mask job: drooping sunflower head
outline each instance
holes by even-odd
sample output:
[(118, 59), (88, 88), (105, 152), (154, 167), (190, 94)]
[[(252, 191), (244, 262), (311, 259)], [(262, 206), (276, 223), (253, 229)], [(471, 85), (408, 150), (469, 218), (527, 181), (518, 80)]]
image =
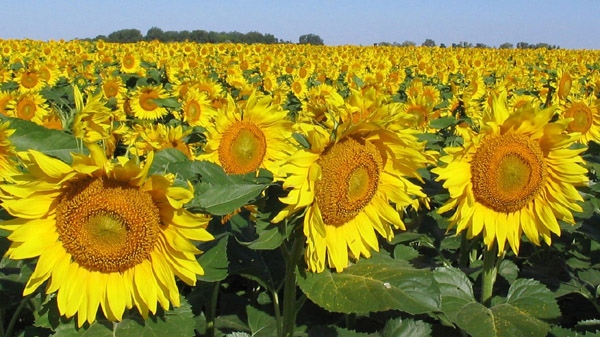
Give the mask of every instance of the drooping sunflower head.
[(309, 271), (321, 272), (327, 266), (341, 271), (347, 267), (349, 262), (364, 257), (370, 257), (371, 251), (379, 249), (376, 233), (389, 240), (393, 238), (394, 230), (406, 228), (398, 211), (415, 204), (415, 198), (425, 197), (420, 187), (414, 184), (408, 177), (418, 177), (417, 169), (426, 165), (431, 160), (424, 155), (423, 146), (411, 134), (391, 132), (378, 123), (363, 122), (340, 127), (340, 133), (333, 137), (330, 130), (314, 125), (306, 125), (301, 128), (312, 147), (308, 149), (302, 149), (293, 154), (282, 167), (282, 175), (286, 176), (283, 186), (289, 190), (288, 195), (280, 199), (287, 205), (272, 221), (278, 222), (295, 213), (305, 209), (303, 226), (307, 241), (305, 256)]
[(56, 293), (59, 312), (67, 317), (77, 316), (77, 326), (95, 321), (99, 306), (108, 319), (114, 321), (121, 320), (125, 310), (136, 307), (143, 317), (156, 312), (158, 303), (164, 309), (180, 305), (180, 296), (175, 276), (190, 285), (195, 284), (197, 275), (202, 274), (203, 270), (194, 257), (200, 252), (190, 240), (208, 241), (213, 237), (205, 230), (209, 217), (188, 212), (183, 205), (194, 197), (190, 188), (175, 187), (167, 176), (148, 175), (153, 156), (151, 153), (142, 165), (137, 158), (119, 158), (115, 161), (108, 161), (100, 147), (90, 144), (90, 155), (74, 155), (71, 165), (32, 150), (18, 154), (27, 173), (15, 177), (13, 183), (0, 185), (2, 207), (15, 218), (1, 223), (0, 227), (13, 232), (7, 237), (12, 243), (6, 255), (13, 259), (38, 258), (35, 269), (24, 290), (24, 296), (33, 292), (46, 281), (46, 293)]
[(551, 232), (560, 235), (559, 220), (574, 224), (572, 211), (582, 211), (578, 203), (582, 198), (575, 188), (587, 182), (586, 169), (582, 166), (583, 160), (579, 154), (584, 150), (570, 148), (579, 136), (567, 132), (567, 120), (553, 121), (554, 108), (540, 109), (530, 103), (517, 110), (508, 109), (506, 93), (494, 95), (492, 107), (483, 119), (483, 125), (479, 134), (469, 139), (465, 139), (464, 147), (444, 149), (447, 155), (441, 158), (443, 165), (432, 170), (444, 184), (450, 194), (450, 200), (438, 210), (442, 213), (457, 208), (450, 218), (451, 223), (459, 231), (467, 231), (467, 236), (471, 238), (482, 233), (485, 244), (490, 250), (496, 243), (501, 254), (507, 242), (516, 254), (519, 250), (522, 233), (534, 244), (540, 244), (540, 237), (546, 244), (551, 244)]
[(273, 105), (270, 97), (253, 92), (249, 99), (243, 102), (236, 102), (230, 97), (226, 109), (221, 110), (213, 125), (208, 125), (206, 134), (207, 142), (203, 150), (197, 159), (210, 161), (221, 165), (227, 174), (243, 174), (256, 171), (260, 168), (268, 169), (276, 176), (280, 162), (295, 150), (291, 144), (292, 124), (287, 117), (287, 113), (277, 105)]

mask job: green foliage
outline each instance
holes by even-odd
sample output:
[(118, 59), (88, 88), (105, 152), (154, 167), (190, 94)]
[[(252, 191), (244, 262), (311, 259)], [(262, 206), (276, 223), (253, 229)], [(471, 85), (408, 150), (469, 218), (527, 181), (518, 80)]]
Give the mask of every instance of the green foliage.
[(299, 44), (304, 44), (319, 45), (323, 45), (324, 43), (323, 39), (318, 35), (311, 33), (309, 34), (305, 34), (300, 36), (299, 39)]
[(119, 322), (110, 322), (104, 319), (99, 319), (90, 325), (80, 329), (75, 328), (73, 324), (59, 324), (52, 326), (54, 331), (53, 336), (60, 337), (73, 337), (77, 336), (100, 337), (105, 337), (120, 336), (124, 337), (153, 336), (194, 336), (195, 325), (193, 319), (193, 314), (190, 305), (183, 299), (180, 307), (164, 312), (160, 312), (155, 316), (144, 319), (135, 313), (132, 313)]
[(373, 257), (369, 259), (362, 260), (340, 273), (325, 271), (321, 273), (313, 273), (307, 272), (299, 278), (299, 286), (309, 299), (326, 309), (330, 311), (348, 313), (357, 312), (361, 313), (391, 310), (401, 310), (408, 313), (417, 314), (437, 311), (440, 305), (440, 294), (439, 289), (433, 278), (433, 273), (425, 269), (417, 269), (405, 262), (383, 257)]
[(72, 160), (71, 153), (86, 153), (87, 149), (84, 150), (82, 144), (78, 143), (74, 136), (58, 130), (47, 129), (32, 122), (16, 118), (11, 118), (0, 114), (0, 122), (9, 121), (9, 127), (15, 131), (10, 139), (17, 151), (37, 150), (50, 156), (55, 157), (67, 163), (71, 163)]

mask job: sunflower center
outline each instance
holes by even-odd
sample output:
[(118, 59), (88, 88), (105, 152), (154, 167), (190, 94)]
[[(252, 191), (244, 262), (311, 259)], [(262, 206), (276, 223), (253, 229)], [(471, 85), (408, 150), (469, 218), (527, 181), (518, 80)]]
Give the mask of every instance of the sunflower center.
[(104, 83), (103, 87), (106, 97), (110, 98), (113, 97), (117, 96), (117, 95), (119, 92), (119, 84), (113, 81), (106, 81), (108, 82)]
[(472, 161), (471, 169), (473, 189), (475, 199), (482, 204), (498, 212), (507, 213), (518, 211), (527, 205), (537, 194), (544, 184), (546, 173), (544, 158), (540, 146), (524, 135), (514, 134), (508, 134), (484, 139), (480, 147), (475, 154)]
[(580, 102), (576, 102), (565, 112), (564, 116), (567, 118), (573, 118), (568, 127), (568, 131), (573, 132), (579, 132), (584, 133), (588, 131), (591, 127), (593, 122), (593, 114), (590, 108), (585, 104)]
[(131, 55), (132, 54), (128, 54), (126, 55), (125, 55), (122, 61), (123, 67), (127, 69), (131, 69), (134, 68), (136, 61), (135, 56)]
[(161, 223), (158, 208), (154, 203), (150, 194), (141, 191), (137, 188), (126, 183), (102, 178), (88, 178), (76, 182), (68, 186), (62, 194), (57, 209), (56, 219), (58, 232), (63, 245), (66, 250), (79, 265), (89, 270), (104, 272), (122, 272), (149, 258), (150, 254), (154, 249)]
[(322, 177), (315, 184), (315, 197), (320, 209), (324, 223), (328, 225), (340, 226), (351, 220), (369, 204), (377, 191), (380, 173), (382, 169), (382, 158), (376, 147), (372, 143), (362, 142), (352, 138), (346, 138), (325, 150), (317, 163), (321, 166)]
[(18, 117), (25, 120), (31, 120), (35, 115), (36, 109), (37, 107), (35, 103), (31, 99), (25, 98), (21, 100), (20, 100), (18, 104), (17, 105), (17, 117)]
[(259, 168), (266, 153), (266, 139), (264, 134), (255, 123), (244, 121), (236, 121), (223, 135), (218, 150), (219, 159), (224, 170), (229, 174), (242, 174), (255, 171)]
[(152, 90), (153, 91), (145, 91), (141, 93), (139, 100), (140, 105), (143, 109), (147, 111), (152, 111), (159, 107), (158, 106), (154, 101), (154, 99), (160, 98), (159, 97), (158, 93)]
[(186, 110), (186, 114), (188, 118), (189, 121), (197, 121), (200, 117), (201, 113), (201, 109), (199, 103), (194, 100), (189, 102)]
[(126, 242), (126, 238), (127, 232), (125, 224), (118, 214), (113, 214), (105, 212), (98, 212), (98, 213), (89, 217), (88, 221), (84, 224), (83, 229), (92, 240), (91, 241), (99, 246), (113, 248), (122, 247)]
[(37, 84), (38, 83), (37, 74), (34, 72), (24, 72), (21, 78), (21, 83), (25, 88), (29, 89), (34, 88)]

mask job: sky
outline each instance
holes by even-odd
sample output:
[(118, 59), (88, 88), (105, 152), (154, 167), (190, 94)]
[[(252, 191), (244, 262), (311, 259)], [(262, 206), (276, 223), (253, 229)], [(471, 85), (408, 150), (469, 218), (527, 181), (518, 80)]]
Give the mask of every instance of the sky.
[(371, 45), (375, 43), (413, 41), (418, 45), (430, 38), (438, 45), (464, 42), (481, 43), (495, 47), (507, 42), (515, 45), (519, 42), (552, 44), (565, 49), (600, 49), (600, 26), (598, 19), (600, 0), (522, 0), (485, 1), (381, 0), (348, 0), (344, 1), (322, 0), (273, 1), (261, 0), (188, 1), (182, 0), (161, 1), (153, 0), (3, 0), (0, 24), (0, 39), (68, 40), (80, 38), (92, 38), (122, 29), (139, 29), (143, 36), (152, 26), (167, 31), (197, 30), (246, 33), (252, 31), (269, 34), (286, 41), (297, 42), (300, 36), (306, 34), (318, 34), (327, 45)]

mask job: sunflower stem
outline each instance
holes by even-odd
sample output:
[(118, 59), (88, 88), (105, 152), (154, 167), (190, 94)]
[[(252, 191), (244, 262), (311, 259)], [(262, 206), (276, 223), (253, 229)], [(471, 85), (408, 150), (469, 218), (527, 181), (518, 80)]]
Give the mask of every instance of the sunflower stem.
[(277, 336), (282, 336), (282, 331), (283, 323), (280, 308), (280, 304), (278, 292), (277, 290), (271, 290), (271, 291), (273, 298), (273, 303), (275, 316), (276, 324)]
[(4, 336), (8, 337), (12, 335), (12, 331), (17, 321), (20, 316), (22, 311), (25, 307), (33, 295), (35, 293), (32, 293), (23, 298), (19, 305), (16, 309), (12, 316), (10, 321), (5, 331), (5, 332)]
[(464, 230), (461, 234), (461, 242), (459, 254), (459, 267), (464, 268), (468, 267), (468, 264), (470, 260), (470, 244), (469, 240), (465, 231)]
[(497, 256), (497, 248), (495, 243), (492, 248), (488, 250), (489, 249), (484, 248), (483, 259), (484, 257), (483, 266), (482, 282), (481, 295), (481, 303), (487, 307), (490, 307), (493, 294), (493, 288), (496, 280), (499, 264), (500, 266), (500, 261)]
[(206, 337), (215, 337), (215, 324), (216, 310), (218, 298), (220, 287), (220, 281), (216, 281), (214, 285), (211, 298), (209, 305), (207, 316), (207, 320)]
[(286, 257), (286, 271), (284, 284), (283, 315), (282, 337), (292, 337), (294, 333), (297, 313), (298, 311), (296, 307), (297, 303), (296, 301), (297, 279), (297, 266), (303, 251), (303, 241), (301, 236), (295, 235), (292, 244), (292, 248), (289, 254), (284, 254)]

